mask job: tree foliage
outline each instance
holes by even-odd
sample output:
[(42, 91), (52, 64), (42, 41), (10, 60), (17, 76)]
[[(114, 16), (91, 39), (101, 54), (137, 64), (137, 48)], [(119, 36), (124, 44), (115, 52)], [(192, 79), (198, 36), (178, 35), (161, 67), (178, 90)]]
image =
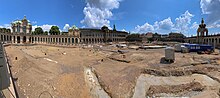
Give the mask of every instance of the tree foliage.
[(4, 28), (0, 28), (0, 33), (11, 33), (11, 30), (9, 29)]
[(141, 41), (142, 40), (140, 36), (141, 35), (137, 33), (135, 34), (131, 34), (126, 37), (126, 41), (132, 42), (135, 41)]
[(43, 29), (40, 27), (35, 28), (35, 31), (33, 33), (33, 35), (43, 35), (44, 33)]
[(57, 26), (52, 26), (49, 32), (51, 35), (59, 35), (60, 33), (59, 27)]
[(44, 35), (48, 35), (48, 31), (46, 31), (45, 30)]
[(172, 38), (172, 37), (177, 38), (184, 38), (185, 36), (181, 33), (175, 33), (171, 32), (170, 34), (169, 32), (169, 37)]

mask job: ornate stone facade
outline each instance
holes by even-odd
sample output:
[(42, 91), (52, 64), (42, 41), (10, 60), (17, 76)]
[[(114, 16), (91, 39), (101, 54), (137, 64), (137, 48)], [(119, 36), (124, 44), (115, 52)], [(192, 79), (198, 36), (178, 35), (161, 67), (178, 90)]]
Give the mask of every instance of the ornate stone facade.
[(28, 20), (27, 21), (26, 16), (23, 16), (25, 17), (21, 20), (17, 20), (11, 23), (12, 32), (15, 33), (25, 33), (25, 34), (33, 32), (32, 31), (32, 26)]
[(200, 25), (197, 31), (197, 36), (194, 36), (186, 38), (183, 40), (187, 43), (198, 44), (207, 44), (212, 45), (216, 47), (220, 48), (220, 34), (214, 35), (208, 35), (208, 29), (206, 27), (206, 23), (205, 25), (203, 18)]
[[(201, 44), (204, 43), (202, 41), (204, 38), (204, 36), (208, 36), (208, 29), (206, 28), (206, 24), (204, 23), (204, 19), (202, 18), (201, 24), (199, 26), (197, 30), (197, 42)], [(206, 33), (206, 34), (205, 35), (205, 33)]]
[(70, 36), (80, 37), (80, 32), (79, 27), (78, 29), (75, 25), (73, 26), (70, 28), (69, 27), (68, 34)]

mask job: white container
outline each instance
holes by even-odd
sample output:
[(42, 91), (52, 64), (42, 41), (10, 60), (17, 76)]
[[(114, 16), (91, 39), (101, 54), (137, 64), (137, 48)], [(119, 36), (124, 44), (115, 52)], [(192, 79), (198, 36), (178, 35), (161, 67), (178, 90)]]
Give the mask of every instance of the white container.
[(170, 47), (166, 47), (168, 48), (165, 48), (165, 60), (174, 61), (175, 59), (175, 52), (174, 48)]
[(181, 44), (175, 44), (174, 47), (176, 52), (181, 52)]
[(184, 53), (188, 53), (189, 51), (187, 47), (183, 46), (181, 46), (181, 52)]

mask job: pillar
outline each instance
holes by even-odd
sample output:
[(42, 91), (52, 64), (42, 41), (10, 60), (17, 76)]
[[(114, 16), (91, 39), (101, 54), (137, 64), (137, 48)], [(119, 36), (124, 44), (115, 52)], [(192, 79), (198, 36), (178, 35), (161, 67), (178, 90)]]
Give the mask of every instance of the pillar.
[(26, 42), (29, 43), (30, 43), (30, 39), (29, 41), (30, 36), (26, 36)]
[(20, 36), (20, 43), (23, 44), (23, 36)]

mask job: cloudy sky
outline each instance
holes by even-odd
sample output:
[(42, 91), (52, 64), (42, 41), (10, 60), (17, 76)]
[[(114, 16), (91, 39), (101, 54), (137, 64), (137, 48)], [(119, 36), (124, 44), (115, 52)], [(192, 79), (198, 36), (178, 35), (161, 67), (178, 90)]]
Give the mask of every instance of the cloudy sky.
[(156, 32), (164, 34), (171, 32), (181, 32), (187, 36), (196, 35), (196, 30), (201, 21), (201, 18), (204, 18), (208, 28), (211, 34), (220, 33), (220, 0), (1, 0), (0, 13), (0, 27), (10, 27), (10, 23), (14, 20), (18, 19), (22, 19), (25, 14), (29, 20), (30, 20), (34, 28), (38, 26), (42, 27), (45, 30), (49, 30), (52, 25), (58, 25), (62, 31), (66, 31), (70, 26), (75, 25), (78, 27), (99, 28), (105, 25), (112, 27), (115, 23), (118, 30), (124, 30), (132, 32), (144, 33), (149, 32)]

